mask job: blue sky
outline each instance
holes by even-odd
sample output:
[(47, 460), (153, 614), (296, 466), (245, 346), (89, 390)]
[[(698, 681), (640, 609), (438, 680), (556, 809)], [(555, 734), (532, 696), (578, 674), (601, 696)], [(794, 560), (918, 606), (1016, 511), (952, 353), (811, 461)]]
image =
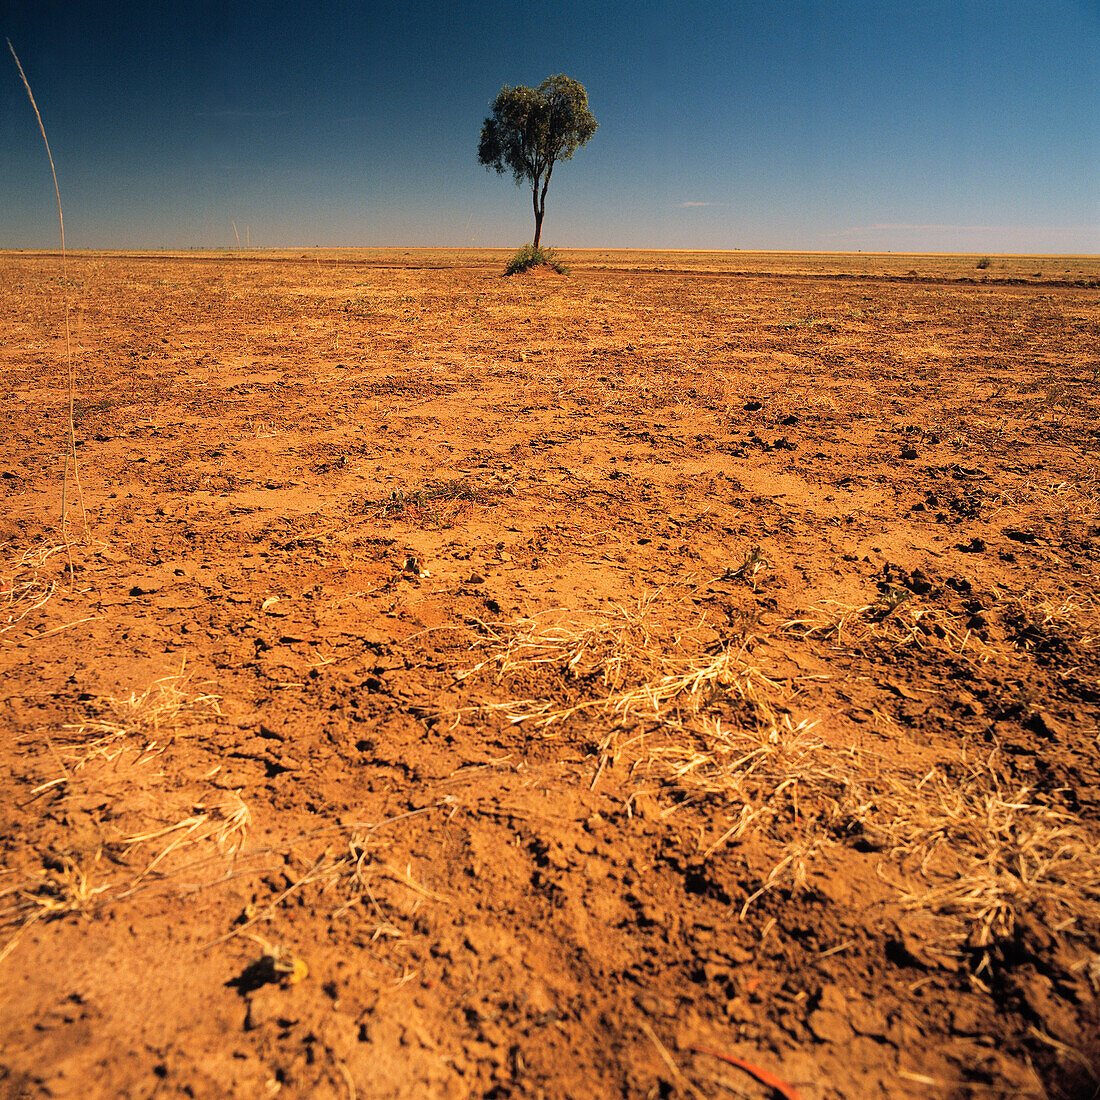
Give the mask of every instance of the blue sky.
[[(1100, 253), (1100, 0), (848, 0), (631, 0), (536, 0), (380, 3), (225, 0), (207, 2), (0, 0), (0, 35), (10, 38), (35, 93), (57, 165), (69, 247), (232, 247), (233, 226), (259, 246), (512, 246), (531, 238), (531, 195), (476, 163), (477, 139), (489, 102), (503, 84), (534, 84), (559, 71), (583, 82), (600, 128), (593, 141), (554, 173), (542, 242), (563, 247), (611, 247)], [(16, 67), (4, 48), (0, 61), (0, 247), (55, 247), (59, 238), (48, 161)]]

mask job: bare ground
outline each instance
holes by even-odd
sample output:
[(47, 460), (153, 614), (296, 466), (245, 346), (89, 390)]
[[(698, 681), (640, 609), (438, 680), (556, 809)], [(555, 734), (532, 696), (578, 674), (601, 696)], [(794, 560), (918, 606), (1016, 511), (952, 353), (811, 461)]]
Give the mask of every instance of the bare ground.
[[(0, 356), (6, 381), (0, 513), (0, 754), (0, 1097), (698, 1097), (783, 1095), (717, 1055), (745, 1059), (803, 1098), (1096, 1097), (1100, 1066), (1100, 606), (1099, 261), (1066, 258), (953, 257), (575, 253), (570, 274), (501, 278), (501, 254), (378, 251), (233, 255), (92, 255), (0, 255)], [(67, 323), (80, 491), (69, 471), (69, 527), (60, 524), (67, 430)]]

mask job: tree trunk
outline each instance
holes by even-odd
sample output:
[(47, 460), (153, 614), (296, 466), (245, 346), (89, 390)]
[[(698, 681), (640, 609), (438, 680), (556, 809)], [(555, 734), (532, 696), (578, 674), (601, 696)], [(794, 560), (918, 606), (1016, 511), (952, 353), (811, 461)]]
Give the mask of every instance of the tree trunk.
[(539, 178), (534, 179), (532, 192), (535, 222), (535, 230), (533, 242), (533, 247), (537, 249), (540, 243), (542, 222), (544, 217), (546, 196), (553, 165), (551, 163), (542, 182), (541, 194), (539, 190)]
[(535, 228), (533, 242), (533, 248), (538, 249), (540, 240), (542, 223), (544, 215), (545, 201), (545, 191), (543, 194), (543, 201), (540, 208), (538, 189), (538, 182), (536, 179), (533, 189), (533, 203), (535, 223)]

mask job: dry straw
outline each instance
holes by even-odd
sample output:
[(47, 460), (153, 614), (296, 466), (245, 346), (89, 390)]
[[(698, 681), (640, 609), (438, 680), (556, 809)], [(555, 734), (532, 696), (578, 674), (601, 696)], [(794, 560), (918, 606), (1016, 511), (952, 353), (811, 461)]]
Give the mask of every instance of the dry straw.
[(64, 546), (46, 546), (26, 551), (4, 576), (0, 576), (0, 637), (17, 628), (26, 618), (49, 602), (56, 589), (56, 580), (44, 574), (47, 563), (51, 557), (65, 548)]
[[(962, 744), (955, 759), (921, 777), (862, 746), (836, 744), (814, 717), (795, 716), (800, 684), (777, 681), (753, 660), (751, 640), (700, 650), (691, 630), (675, 637), (658, 623), (652, 598), (610, 616), (557, 610), (510, 624), (482, 625), (487, 651), (480, 662), (457, 676), (497, 697), (461, 710), (495, 713), (544, 737), (567, 724), (596, 725), (597, 783), (606, 766), (629, 749), (631, 777), (646, 784), (627, 797), (628, 808), (665, 793), (661, 818), (699, 806), (717, 827), (709, 840), (701, 838), (704, 858), (753, 837), (781, 841), (776, 863), (739, 907), (742, 916), (768, 891), (798, 892), (806, 886), (810, 870), (828, 863), (828, 850), (847, 836), (880, 853), (903, 907), (943, 917), (941, 953), (970, 964), (975, 978), (1001, 964), (1024, 914), (1049, 914), (1062, 936), (1072, 938), (1100, 919), (1100, 860), (1092, 828), (1035, 791), (1012, 789), (998, 752), (973, 762)], [(874, 606), (825, 606), (780, 627), (781, 635), (830, 644), (941, 645), (959, 655), (979, 648), (957, 615), (915, 607), (903, 593), (889, 593)], [(1079, 608), (1044, 604), (1032, 613), (1045, 624), (1077, 619)]]
[[(163, 752), (169, 744), (162, 739), (163, 733), (174, 729), (181, 719), (202, 719), (220, 715), (219, 696), (205, 692), (190, 691), (190, 676), (185, 673), (185, 659), (177, 671), (157, 679), (141, 692), (133, 691), (124, 698), (108, 697), (99, 701), (94, 713), (80, 722), (62, 725), (68, 742), (73, 773), (81, 772), (94, 758), (113, 764), (124, 752), (136, 751), (139, 764)], [(67, 773), (62, 777), (48, 782), (35, 789), (36, 794), (50, 786), (70, 781)]]

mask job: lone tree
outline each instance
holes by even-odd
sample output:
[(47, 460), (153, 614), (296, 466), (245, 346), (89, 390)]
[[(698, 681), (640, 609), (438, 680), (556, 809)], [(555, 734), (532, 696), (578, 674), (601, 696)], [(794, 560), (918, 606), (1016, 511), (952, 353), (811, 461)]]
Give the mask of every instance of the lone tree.
[(500, 174), (510, 169), (518, 187), (525, 179), (531, 182), (535, 224), (533, 248), (539, 247), (547, 190), (555, 163), (568, 159), (595, 134), (598, 124), (588, 108), (586, 89), (578, 82), (564, 75), (547, 77), (537, 88), (504, 86), (492, 104), (492, 115), (485, 120), (481, 132), (478, 153), (479, 162)]

